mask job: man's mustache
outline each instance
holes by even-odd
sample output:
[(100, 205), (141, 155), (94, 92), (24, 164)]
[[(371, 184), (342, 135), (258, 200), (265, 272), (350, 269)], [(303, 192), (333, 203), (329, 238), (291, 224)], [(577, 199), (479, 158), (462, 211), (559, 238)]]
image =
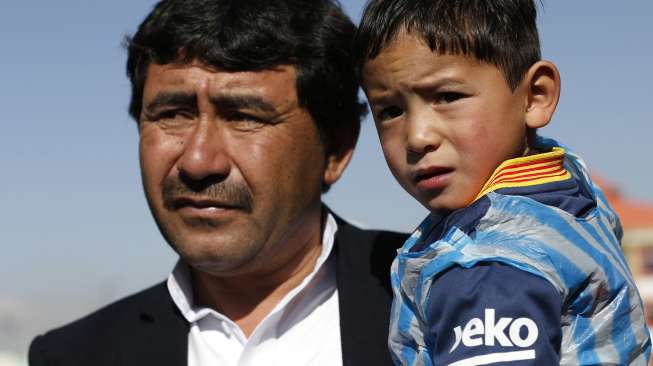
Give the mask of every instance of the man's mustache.
[(168, 178), (163, 182), (162, 194), (164, 206), (168, 209), (173, 209), (177, 207), (180, 199), (192, 199), (214, 201), (223, 205), (236, 208), (248, 212), (252, 211), (253, 204), (253, 198), (248, 188), (243, 184), (224, 181), (209, 183), (204, 183), (194, 182), (192, 187), (187, 183), (177, 178)]

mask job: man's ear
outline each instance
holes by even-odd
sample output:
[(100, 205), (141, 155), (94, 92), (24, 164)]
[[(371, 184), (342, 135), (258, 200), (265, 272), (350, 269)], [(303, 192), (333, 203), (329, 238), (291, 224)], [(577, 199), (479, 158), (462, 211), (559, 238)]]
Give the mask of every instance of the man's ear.
[(529, 69), (523, 81), (527, 90), (526, 114), (525, 117), (527, 127), (534, 129), (540, 128), (546, 126), (551, 119), (556, 109), (559, 100), (561, 87), (560, 75), (558, 69), (553, 63), (546, 61), (538, 61)]
[(328, 187), (335, 183), (340, 177), (351, 160), (353, 153), (360, 131), (360, 122), (354, 126), (333, 133), (329, 138), (326, 155), (325, 168), (323, 178), (323, 186)]

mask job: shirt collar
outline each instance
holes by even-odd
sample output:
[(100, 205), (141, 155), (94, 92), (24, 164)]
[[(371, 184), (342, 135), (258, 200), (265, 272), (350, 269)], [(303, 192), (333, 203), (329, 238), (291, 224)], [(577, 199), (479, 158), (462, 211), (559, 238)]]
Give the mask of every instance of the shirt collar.
[[(168, 290), (175, 304), (189, 323), (194, 323), (206, 316), (212, 314), (222, 318), (227, 318), (213, 309), (205, 307), (197, 306), (194, 301), (190, 271), (189, 266), (180, 259), (177, 262), (171, 274), (168, 276), (167, 283)], [(283, 309), (294, 297), (312, 282), (322, 267), (326, 267), (325, 263), (329, 257), (334, 245), (335, 237), (338, 227), (336, 221), (331, 213), (327, 213), (324, 227), (322, 235), (322, 240), (321, 253), (317, 259), (313, 270), (301, 283), (301, 284), (287, 294), (272, 311), (271, 314)]]
[(476, 200), (489, 193), (503, 188), (524, 187), (556, 182), (563, 181), (571, 178), (571, 174), (565, 169), (564, 165), (565, 149), (558, 147), (553, 147), (552, 151), (533, 155), (510, 159), (505, 161), (497, 167), (475, 199)]
[[(491, 192), (507, 188), (527, 187), (570, 180), (572, 176), (564, 165), (566, 151), (563, 147), (554, 146), (547, 152), (505, 160), (495, 170), (474, 200), (474, 202)], [(413, 251), (420, 250), (434, 238), (442, 234), (436, 230), (447, 216), (432, 211), (420, 224), (405, 243), (401, 251)]]

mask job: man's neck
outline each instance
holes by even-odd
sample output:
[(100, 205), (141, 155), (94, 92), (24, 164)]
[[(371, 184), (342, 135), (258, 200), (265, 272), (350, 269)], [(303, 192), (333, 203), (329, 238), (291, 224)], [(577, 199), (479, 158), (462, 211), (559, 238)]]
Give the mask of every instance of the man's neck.
[(286, 248), (297, 248), (293, 255), (273, 269), (268, 271), (230, 277), (216, 276), (190, 268), (196, 304), (215, 309), (236, 323), (247, 337), (251, 335), (260, 322), (271, 312), (288, 293), (301, 284), (304, 279), (314, 270), (318, 258), (322, 250), (321, 238), (322, 234), (322, 226), (318, 221), (317, 230), (310, 230), (311, 234), (303, 238), (301, 242), (287, 243)]

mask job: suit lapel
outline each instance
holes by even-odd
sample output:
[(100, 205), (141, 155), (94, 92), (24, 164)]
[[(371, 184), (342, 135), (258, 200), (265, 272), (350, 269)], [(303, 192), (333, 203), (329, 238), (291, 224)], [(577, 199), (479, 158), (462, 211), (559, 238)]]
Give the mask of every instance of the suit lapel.
[(335, 245), (336, 259), (336, 272), (340, 311), (341, 338), (344, 366), (363, 365), (391, 365), (387, 344), (388, 327), (391, 301), (391, 295), (389, 287), (389, 271), (390, 263), (394, 254), (394, 247), (389, 251), (389, 255), (379, 255), (376, 249), (385, 249), (375, 245), (377, 236), (355, 228), (339, 219)]
[(146, 365), (169, 366), (187, 366), (187, 358), (189, 326), (173, 302), (164, 282), (156, 287), (149, 297), (144, 300), (137, 318), (138, 325), (132, 334), (126, 335), (127, 347), (122, 359), (121, 365), (138, 366)]

